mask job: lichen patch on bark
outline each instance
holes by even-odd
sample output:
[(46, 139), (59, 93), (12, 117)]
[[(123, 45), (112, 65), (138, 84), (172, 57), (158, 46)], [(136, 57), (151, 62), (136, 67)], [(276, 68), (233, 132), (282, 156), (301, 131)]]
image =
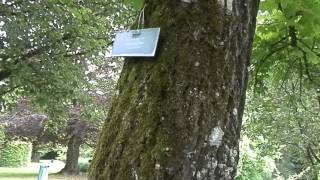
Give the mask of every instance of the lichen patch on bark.
[(223, 136), (224, 134), (223, 130), (218, 126), (214, 128), (211, 133), (209, 137), (209, 142), (211, 146), (214, 146), (219, 147), (221, 145)]
[(219, 4), (223, 7), (225, 8), (230, 12), (232, 12), (233, 8), (233, 0), (219, 0)]

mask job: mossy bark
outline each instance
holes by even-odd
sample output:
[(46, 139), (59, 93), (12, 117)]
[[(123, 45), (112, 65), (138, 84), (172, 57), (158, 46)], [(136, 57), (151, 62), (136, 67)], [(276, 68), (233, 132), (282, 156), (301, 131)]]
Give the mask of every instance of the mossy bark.
[(230, 7), (230, 1), (200, 0), (181, 1), (175, 0), (147, 0), (145, 12), (147, 27), (161, 27), (161, 32), (157, 55), (153, 58), (127, 58), (124, 65), (118, 84), (118, 94), (113, 103), (104, 127), (102, 131), (89, 174), (89, 179), (100, 180), (182, 180), (231, 179), (235, 176), (239, 153), (238, 147), (248, 74), (247, 69), (249, 65), (250, 52), (255, 26), (255, 19), (258, 7), (258, 0), (243, 0), (235, 1)]

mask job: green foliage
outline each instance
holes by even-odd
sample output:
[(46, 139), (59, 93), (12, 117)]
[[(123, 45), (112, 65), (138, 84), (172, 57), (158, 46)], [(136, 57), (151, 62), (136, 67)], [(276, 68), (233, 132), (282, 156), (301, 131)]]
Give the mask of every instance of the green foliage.
[[(53, 159), (48, 157), (48, 153), (51, 152), (51, 155), (49, 154), (49, 156), (54, 155), (54, 159), (58, 160), (65, 161), (67, 148), (61, 145), (55, 145), (56, 146), (48, 145), (48, 146), (43, 146), (41, 148), (39, 151), (42, 156), (43, 159), (43, 156), (45, 156), (49, 158), (45, 158), (45, 159)], [(52, 154), (52, 151), (54, 154)]]
[(263, 160), (259, 159), (258, 160), (249, 158), (247, 155), (242, 155), (241, 158), (241, 162), (242, 164), (240, 172), (242, 172), (234, 179), (239, 180), (249, 180), (253, 179), (258, 180), (264, 180), (263, 176), (263, 172), (265, 164), (265, 163)]
[[(66, 127), (69, 116), (68, 111), (76, 99), (82, 105), (81, 116), (84, 120), (100, 123), (105, 118), (107, 110), (107, 101), (97, 103), (100, 99), (95, 96), (95, 91), (103, 92), (105, 97), (112, 94), (116, 79), (111, 75), (118, 71), (121, 66), (113, 66), (119, 63), (119, 59), (106, 58), (110, 50), (114, 35), (114, 30), (128, 28), (133, 19), (132, 8), (122, 2), (114, 0), (75, 1), (63, 0), (37, 1), (17, 1), (7, 0), (0, 7), (0, 110), (8, 111), (15, 105), (18, 98), (24, 98), (31, 100), (36, 109), (45, 113), (50, 119), (45, 125), (45, 129), (50, 131), (62, 139), (61, 127)], [(138, 5), (136, 1), (132, 5)]]
[(59, 155), (60, 154), (56, 151), (52, 150), (48, 152), (46, 152), (42, 157), (41, 155), (41, 159), (52, 160), (52, 159), (56, 159)]
[(62, 105), (75, 97), (81, 96), (83, 89), (89, 89), (90, 84), (87, 72), (93, 64), (99, 67), (105, 60), (105, 53), (109, 50), (113, 37), (113, 30), (121, 27), (126, 28), (133, 18), (128, 17), (132, 11), (119, 1), (111, 0), (107, 2), (103, 0), (87, 1), (52, 0), (48, 1), (7, 1), (1, 5), (0, 10), (1, 23), (0, 24), (0, 38), (1, 42), (0, 49), (0, 96), (1, 108), (6, 107), (15, 102), (15, 99), (24, 96), (31, 98), (39, 105), (51, 110), (59, 110), (63, 109)]
[(132, 6), (135, 8), (133, 9), (140, 10), (142, 8), (144, 1), (145, 0), (126, 0), (126, 4), (127, 3)]
[(319, 77), (320, 61), (319, 39), (320, 37), (320, 17), (318, 13), (320, 10), (320, 1), (316, 0), (267, 0), (261, 2), (260, 10), (257, 23), (257, 27), (253, 51), (252, 70), (251, 68), (252, 78), (251, 83), (257, 93), (267, 90), (266, 83), (271, 82), (276, 86), (280, 85), (284, 82), (293, 78), (300, 81), (303, 88), (319, 88), (320, 76)]
[(271, 155), (275, 153), (282, 153), (281, 157), (277, 164), (279, 171), (287, 178), (295, 174), (299, 174), (309, 168), (312, 169), (305, 173), (306, 174), (312, 177), (313, 173), (317, 173), (319, 164), (318, 158), (320, 154), (318, 141), (320, 141), (319, 137), (320, 127), (320, 119), (319, 104), (316, 91), (310, 90), (301, 90), (293, 85), (300, 83), (290, 81), (290, 83), (293, 87), (287, 85), (281, 90), (268, 86), (269, 91), (262, 95), (255, 95), (249, 94), (246, 110), (246, 120), (243, 133), (249, 136), (254, 141), (258, 141), (261, 137), (265, 140), (259, 144), (258, 147), (263, 155)]
[(88, 160), (92, 158), (94, 151), (95, 150), (94, 147), (90, 147), (84, 144), (83, 144), (80, 149), (80, 158)]
[(4, 130), (5, 130), (3, 126), (0, 124), (0, 149), (4, 148), (3, 147), (4, 142), (5, 144), (5, 134)]
[(260, 152), (261, 156), (269, 156), (274, 157), (275, 153), (281, 155), (274, 158), (278, 171), (284, 179), (296, 178), (309, 179), (315, 178), (319, 172), (318, 167), (320, 162), (319, 141), (320, 116), (319, 111), (320, 101), (320, 94), (317, 92), (320, 87), (320, 52), (319, 48), (320, 30), (320, 17), (318, 13), (320, 10), (320, 0), (268, 0), (261, 1), (253, 50), (253, 56), (251, 70), (251, 76), (246, 108), (245, 119), (242, 133), (248, 136), (252, 141), (256, 143), (256, 151)]
[(255, 142), (251, 142), (246, 136), (244, 136), (241, 141), (240, 152), (241, 152), (238, 166), (238, 170), (237, 175), (235, 179), (238, 180), (263, 180), (272, 179), (272, 174), (275, 170), (275, 165), (271, 157), (269, 156), (263, 156), (259, 148), (258, 150), (257, 145)]
[(90, 164), (91, 161), (93, 157), (92, 158), (94, 151), (94, 149), (88, 146), (84, 145), (82, 145), (80, 151), (80, 155), (78, 165), (79, 163), (79, 168), (80, 172), (87, 172), (89, 168)]
[[(95, 27), (89, 20), (92, 18), (90, 8), (82, 7), (76, 3), (69, 1), (54, 1), (49, 1), (34, 3), (27, 1), (23, 1), (15, 2), (12, 7), (8, 4), (3, 5), (3, 25), (1, 30), (5, 32), (4, 42), (6, 48), (1, 51), (1, 57), (2, 63), (1, 67), (2, 71), (9, 72), (8, 80), (2, 88), (4, 92), (10, 88), (22, 85), (23, 91), (15, 91), (15, 93), (26, 95), (37, 95), (36, 99), (39, 104), (43, 104), (48, 100), (47, 96), (50, 95), (51, 99), (60, 99), (74, 93), (71, 91), (83, 83), (83, 69), (79, 62), (83, 58), (80, 56), (90, 56), (93, 51), (92, 47), (98, 48), (97, 43), (103, 43), (103, 40), (97, 41), (96, 38), (102, 34), (97, 32), (99, 27)], [(29, 19), (25, 22), (23, 19)]]
[(26, 143), (18, 142), (6, 142), (4, 146), (0, 150), (0, 167), (18, 167), (27, 165), (28, 162), (29, 164), (30, 158), (31, 148), (30, 144)]
[(80, 172), (84, 172), (84, 173), (88, 172), (88, 171), (90, 164), (89, 162), (79, 162), (78, 166), (79, 164), (79, 168)]

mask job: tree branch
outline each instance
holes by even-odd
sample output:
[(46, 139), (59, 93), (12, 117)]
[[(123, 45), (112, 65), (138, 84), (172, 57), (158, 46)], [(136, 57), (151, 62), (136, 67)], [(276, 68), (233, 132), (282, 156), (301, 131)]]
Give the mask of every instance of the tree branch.
[(312, 78), (310, 73), (309, 68), (307, 56), (306, 50), (305, 52), (301, 47), (297, 46), (297, 47), (300, 51), (302, 54), (302, 56), (304, 64), (305, 69), (305, 73), (307, 76), (310, 82), (311, 82), (315, 83)]
[(268, 59), (276, 53), (287, 47), (286, 45), (273, 50), (270, 52), (263, 58), (259, 61), (260, 63), (257, 68), (255, 72), (254, 78), (255, 84), (254, 82), (254, 86), (255, 88), (257, 84), (258, 74), (259, 73), (262, 66)]
[(302, 39), (297, 39), (298, 41), (313, 53), (315, 53), (313, 54), (320, 58), (320, 53), (318, 53), (315, 51), (314, 50), (314, 44), (313, 47), (308, 46)]
[(18, 88), (22, 86), (18, 85), (16, 86), (15, 86), (11, 88), (0, 93), (0, 97), (8, 93), (13, 91)]
[(315, 153), (313, 149), (311, 148), (310, 143), (308, 147), (309, 149), (311, 154), (317, 162), (318, 163), (320, 163), (320, 159), (319, 158)]

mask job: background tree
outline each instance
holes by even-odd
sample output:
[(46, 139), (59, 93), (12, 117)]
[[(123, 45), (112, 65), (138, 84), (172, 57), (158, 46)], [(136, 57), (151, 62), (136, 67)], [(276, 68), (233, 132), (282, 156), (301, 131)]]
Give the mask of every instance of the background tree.
[[(79, 168), (78, 161), (80, 154), (80, 146), (84, 144), (92, 148), (96, 146), (97, 133), (99, 132), (102, 121), (96, 119), (103, 119), (106, 117), (105, 114), (108, 108), (107, 103), (106, 96), (95, 94), (91, 91), (91, 95), (95, 99), (90, 103), (90, 107), (86, 107), (88, 100), (85, 101), (85, 104), (81, 104), (81, 100), (74, 100), (73, 104), (69, 109), (69, 117), (65, 131), (67, 142), (66, 162), (65, 167), (61, 170), (61, 174), (62, 173), (70, 175), (79, 174)], [(93, 110), (88, 108), (94, 108)], [(91, 119), (85, 119), (89, 117)]]
[[(32, 143), (32, 153), (31, 160), (34, 162), (39, 162), (41, 155), (39, 151), (45, 147), (54, 147), (58, 145), (67, 145), (67, 155), (65, 168), (61, 171), (65, 174), (79, 174), (78, 161), (80, 149), (80, 145), (85, 144), (94, 147), (96, 142), (95, 142), (101, 121), (95, 120), (104, 118), (103, 114), (105, 114), (103, 110), (107, 109), (106, 102), (106, 97), (101, 95), (95, 95), (95, 105), (89, 99), (86, 99), (86, 103), (90, 102), (91, 108), (94, 105), (95, 109), (86, 109), (82, 106), (77, 105), (69, 108), (69, 118), (67, 121), (65, 126), (60, 126), (58, 132), (48, 126), (52, 120), (48, 119), (48, 116), (44, 114), (39, 114), (29, 101), (24, 99), (19, 101), (14, 110), (9, 113), (0, 116), (0, 124), (4, 131), (3, 131), (6, 136), (5, 141), (23, 141)], [(96, 117), (90, 117), (90, 120), (84, 118), (88, 117), (88, 115), (82, 113), (90, 113), (90, 115)], [(92, 111), (93, 111), (99, 114), (93, 114)]]
[(79, 174), (78, 159), (80, 155), (80, 147), (83, 143), (86, 137), (89, 133), (94, 133), (98, 131), (98, 128), (86, 121), (81, 118), (80, 106), (79, 106), (75, 104), (74, 105), (70, 110), (70, 118), (68, 122), (67, 133), (68, 137), (69, 136), (68, 140), (66, 158), (66, 162), (65, 166), (61, 171), (61, 173), (70, 174)]

